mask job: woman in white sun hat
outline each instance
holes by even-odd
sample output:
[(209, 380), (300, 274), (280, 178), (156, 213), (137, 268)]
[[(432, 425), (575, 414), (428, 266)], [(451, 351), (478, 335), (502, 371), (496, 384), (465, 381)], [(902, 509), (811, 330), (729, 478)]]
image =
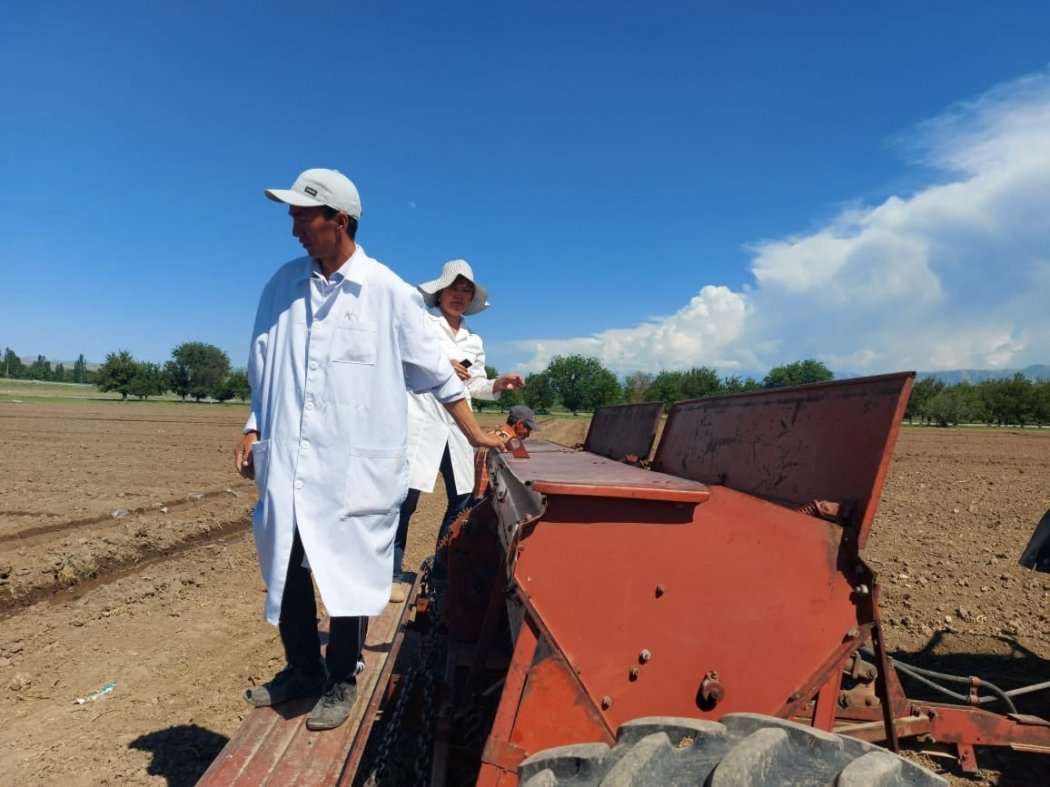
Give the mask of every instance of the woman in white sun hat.
[[(410, 394), (408, 444), (410, 490), (401, 510), (395, 545), (394, 578), (401, 573), (409, 521), (415, 510), (421, 492), (432, 492), (437, 474), (441, 473), (445, 481), (448, 503), (440, 531), (439, 539), (470, 498), (474, 480), (473, 449), (437, 400), (429, 394)], [(523, 387), (525, 381), (519, 374), (506, 374), (494, 379), (486, 379), (483, 339), (468, 327), (464, 317), (479, 313), (489, 306), (486, 288), (477, 282), (471, 267), (464, 259), (445, 262), (439, 278), (417, 285), (429, 310), (430, 321), (453, 367), (467, 389), (468, 399), (497, 400), (503, 391)]]

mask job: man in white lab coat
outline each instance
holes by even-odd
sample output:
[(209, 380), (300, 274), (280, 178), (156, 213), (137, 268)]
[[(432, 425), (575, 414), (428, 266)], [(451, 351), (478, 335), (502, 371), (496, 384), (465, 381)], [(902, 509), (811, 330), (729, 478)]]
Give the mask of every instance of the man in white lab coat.
[[(308, 254), (281, 267), (265, 287), (257, 311), (248, 364), (252, 411), (233, 456), (239, 473), (256, 479), (259, 495), (252, 522), (258, 557), (267, 588), (265, 618), (278, 625), (288, 665), (269, 682), (244, 693), (252, 705), (265, 706), (324, 690), (306, 721), (309, 729), (330, 729), (344, 723), (356, 696), (356, 670), (368, 616), (379, 614), (388, 601), (398, 509), (407, 492), (406, 389), (434, 394), (475, 446), (502, 447), (499, 438), (483, 431), (474, 419), (463, 387), (429, 325), (420, 294), (355, 243), (361, 205), (356, 186), (337, 170), (311, 169), (301, 173), (291, 188), (266, 190), (269, 199), (288, 204), (293, 233)], [(331, 620), (325, 660), (321, 660), (311, 573)]]

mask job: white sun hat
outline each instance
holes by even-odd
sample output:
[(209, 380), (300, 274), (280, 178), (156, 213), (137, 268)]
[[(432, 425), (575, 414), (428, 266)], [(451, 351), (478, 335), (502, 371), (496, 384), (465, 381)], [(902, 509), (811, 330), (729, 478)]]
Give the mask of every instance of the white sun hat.
[(290, 189), (268, 189), (263, 192), (271, 200), (299, 207), (315, 207), (324, 205), (359, 219), (362, 212), (360, 197), (356, 187), (350, 179), (335, 169), (314, 168), (306, 170), (299, 175)]
[(474, 298), (462, 314), (467, 315), (472, 315), (480, 312), (489, 307), (486, 288), (476, 281), (471, 267), (467, 261), (460, 259), (456, 259), (444, 263), (441, 274), (438, 278), (418, 285), (417, 288), (422, 295), (427, 308), (434, 308), (437, 304), (437, 295), (439, 291), (451, 285), (458, 276), (462, 276), (471, 282), (475, 288)]

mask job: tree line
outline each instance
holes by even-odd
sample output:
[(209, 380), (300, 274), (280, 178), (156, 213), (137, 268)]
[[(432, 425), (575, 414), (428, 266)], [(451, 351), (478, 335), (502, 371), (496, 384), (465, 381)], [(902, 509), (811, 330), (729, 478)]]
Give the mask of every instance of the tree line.
[[(750, 377), (720, 376), (714, 368), (701, 366), (682, 371), (638, 372), (619, 378), (596, 358), (581, 355), (555, 356), (543, 371), (527, 375), (524, 391), (506, 391), (498, 402), (475, 401), (476, 408), (494, 407), (504, 411), (515, 404), (524, 403), (541, 413), (560, 408), (575, 413), (610, 404), (660, 401), (667, 409), (676, 401), (832, 380), (835, 375), (821, 362), (810, 358), (774, 367), (760, 380)], [(228, 355), (218, 347), (201, 341), (179, 344), (164, 365), (136, 360), (126, 349), (109, 354), (99, 369), (89, 370), (82, 354), (68, 370), (60, 363), (53, 365), (42, 355), (28, 365), (8, 347), (0, 363), (0, 377), (19, 379), (93, 384), (101, 391), (145, 399), (171, 392), (182, 398), (246, 401), (251, 397), (245, 369), (232, 369)], [(944, 426), (975, 422), (998, 426), (1050, 424), (1050, 380), (1033, 381), (1019, 373), (1012, 378), (950, 385), (929, 376), (915, 383), (904, 415), (908, 422)], [(490, 379), (499, 376), (495, 367), (485, 367)]]
[(34, 362), (27, 364), (8, 346), (0, 360), (0, 377), (16, 379), (79, 383), (89, 383), (91, 374), (88, 368), (82, 353), (71, 368), (67, 370), (61, 362), (53, 365), (42, 355), (38, 355)]
[[(541, 412), (557, 407), (573, 412), (590, 411), (602, 405), (660, 400), (669, 408), (674, 401), (829, 380), (834, 376), (823, 363), (810, 359), (775, 367), (761, 380), (736, 376), (720, 377), (714, 368), (700, 367), (685, 371), (637, 372), (620, 379), (593, 356), (555, 356), (542, 372), (527, 375), (525, 390), (505, 392), (498, 403), (475, 400), (476, 407), (491, 406), (503, 410), (522, 402)], [(0, 367), (0, 377), (22, 379), (93, 384), (102, 392), (118, 392), (124, 400), (130, 397), (145, 399), (171, 392), (183, 398), (248, 401), (250, 393), (245, 369), (232, 369), (228, 355), (220, 348), (203, 342), (187, 342), (173, 349), (171, 359), (162, 365), (135, 359), (127, 349), (109, 353), (100, 368), (88, 370), (82, 353), (69, 371), (60, 363), (53, 366), (43, 355), (28, 366), (8, 347)], [(499, 376), (495, 367), (485, 367), (490, 379)]]
[(987, 380), (975, 385), (965, 382), (949, 385), (934, 378), (924, 378), (914, 384), (904, 417), (911, 423), (918, 422), (944, 427), (966, 423), (1002, 426), (1041, 426), (1050, 422), (1050, 381), (1029, 379), (1018, 372), (1010, 379)]
[(186, 342), (173, 349), (171, 359), (162, 364), (136, 360), (128, 350), (121, 350), (108, 354), (103, 364), (97, 369), (89, 370), (82, 354), (68, 371), (62, 363), (52, 365), (43, 355), (31, 364), (26, 364), (8, 347), (5, 352), (0, 367), (0, 378), (91, 384), (103, 392), (117, 392), (126, 400), (130, 396), (144, 400), (170, 392), (184, 399), (225, 401), (236, 398), (246, 402), (250, 396), (246, 370), (232, 369), (228, 355), (216, 346), (201, 342)]
[[(660, 401), (667, 410), (676, 401), (832, 380), (834, 375), (822, 362), (812, 359), (802, 360), (772, 368), (762, 380), (737, 376), (720, 376), (714, 368), (696, 367), (683, 371), (662, 371), (655, 374), (636, 372), (620, 379), (596, 358), (579, 355), (554, 357), (543, 372), (527, 375), (524, 391), (506, 391), (496, 405), (476, 400), (475, 406), (496, 406), (502, 409), (523, 402), (541, 414), (559, 406), (575, 414), (581, 411), (593, 411), (596, 407), (612, 404)], [(489, 377), (498, 376), (495, 368), (485, 367)]]
[[(720, 375), (710, 367), (698, 367), (683, 371), (662, 371), (656, 374), (636, 372), (620, 380), (596, 359), (578, 355), (565, 357), (556, 356), (542, 373), (527, 375), (525, 390), (504, 393), (498, 405), (502, 410), (521, 401), (540, 412), (559, 406), (574, 413), (609, 404), (661, 401), (666, 411), (676, 401), (832, 380), (835, 376), (821, 361), (809, 359), (773, 367), (763, 379)], [(950, 385), (929, 376), (914, 384), (905, 413), (907, 422), (947, 427), (964, 423), (1005, 426), (1050, 425), (1050, 380), (1031, 380), (1019, 373), (1008, 379), (988, 380), (977, 384), (961, 383)], [(496, 376), (496, 369), (488, 369), (490, 376)], [(475, 402), (482, 406), (492, 403)]]

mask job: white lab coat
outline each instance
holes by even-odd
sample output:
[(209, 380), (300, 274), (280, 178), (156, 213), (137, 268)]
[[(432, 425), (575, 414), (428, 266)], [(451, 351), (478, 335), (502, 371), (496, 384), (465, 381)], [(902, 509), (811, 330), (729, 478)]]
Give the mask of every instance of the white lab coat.
[[(474, 450), (440, 402), (431, 393), (409, 394), (408, 409), (409, 419), (408, 442), (409, 470), (409, 487), (428, 493), (433, 491), (444, 449), (448, 445), (458, 494), (466, 494), (472, 491), (474, 483)], [(464, 382), (469, 397), (495, 401), (500, 395), (493, 392), (494, 380), (486, 378), (484, 349), (481, 337), (469, 330), (465, 319), (461, 320), (459, 331), (453, 332), (443, 315), (436, 309), (426, 314), (433, 332), (440, 340), (443, 351), (449, 360), (471, 360), (470, 378)]]
[(252, 448), (259, 499), (252, 520), (260, 568), (267, 587), (265, 619), (277, 624), (296, 525), (325, 607), (332, 616), (377, 615), (388, 602), (398, 509), (407, 492), (407, 389), (431, 392), (438, 402), (451, 402), (464, 397), (465, 389), (454, 373), (429, 322), (420, 294), (359, 247), (327, 284), (316, 263), (306, 256), (284, 265), (267, 284), (260, 299), (249, 357), (248, 376), (252, 394), (251, 414), (245, 428), (258, 430), (260, 439)]

